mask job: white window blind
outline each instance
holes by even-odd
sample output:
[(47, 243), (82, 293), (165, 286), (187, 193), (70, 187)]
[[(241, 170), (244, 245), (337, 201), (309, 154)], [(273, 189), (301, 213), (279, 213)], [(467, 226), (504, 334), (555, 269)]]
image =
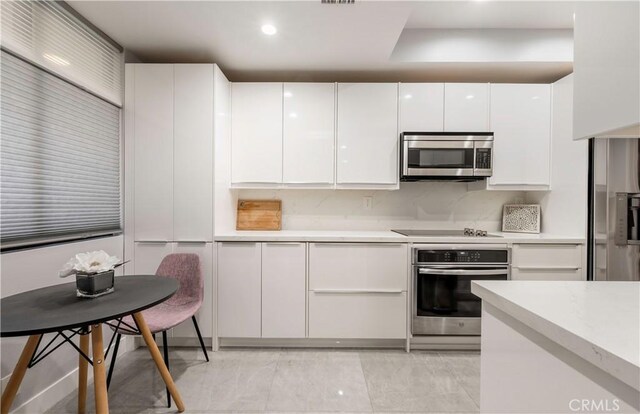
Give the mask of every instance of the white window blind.
[(37, 1), (1, 0), (1, 23), (2, 47), (30, 61), (55, 73), (119, 106), (122, 106), (122, 74), (123, 70), (122, 55), (119, 49), (102, 37), (65, 9), (62, 5), (52, 1)]
[(0, 104), (0, 235), (3, 249), (18, 246), (116, 233), (121, 229), (120, 176), (120, 109), (115, 106), (21, 59), (3, 51), (1, 58), (0, 84), (2, 92)]

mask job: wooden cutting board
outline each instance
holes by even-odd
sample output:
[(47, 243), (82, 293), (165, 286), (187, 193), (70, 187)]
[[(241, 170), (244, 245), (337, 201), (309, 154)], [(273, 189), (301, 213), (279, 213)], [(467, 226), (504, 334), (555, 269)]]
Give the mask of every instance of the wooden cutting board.
[(282, 216), (281, 209), (281, 200), (238, 200), (236, 230), (281, 230), (281, 220)]

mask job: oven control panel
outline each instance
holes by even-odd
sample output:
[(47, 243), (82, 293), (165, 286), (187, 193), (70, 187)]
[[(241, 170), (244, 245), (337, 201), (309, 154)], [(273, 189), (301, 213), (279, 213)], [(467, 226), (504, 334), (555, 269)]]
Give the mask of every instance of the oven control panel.
[(437, 263), (509, 263), (509, 255), (508, 249), (479, 250), (454, 250), (420, 249), (414, 249), (414, 263), (418, 264)]

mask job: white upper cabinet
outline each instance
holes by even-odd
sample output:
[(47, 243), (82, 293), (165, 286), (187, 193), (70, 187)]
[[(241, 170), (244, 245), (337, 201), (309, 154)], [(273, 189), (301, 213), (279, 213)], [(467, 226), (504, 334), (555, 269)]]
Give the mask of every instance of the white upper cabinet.
[(338, 88), (337, 145), (337, 184), (386, 184), (396, 184), (398, 179), (398, 83), (339, 83)]
[(493, 186), (501, 185), (548, 186), (550, 182), (550, 150), (551, 128), (551, 86), (547, 84), (491, 84), (491, 127), (494, 133), (493, 174), (488, 183)]
[(472, 83), (445, 83), (444, 88), (444, 131), (451, 132), (485, 132), (490, 131), (489, 120), (489, 84), (485, 83), (480, 84)]
[(133, 141), (134, 175), (134, 236), (136, 241), (213, 241), (213, 64), (182, 65), (160, 64), (134, 64), (132, 81), (134, 99), (126, 119), (128, 135), (125, 139)]
[(174, 199), (174, 241), (212, 241), (213, 225), (213, 114), (213, 64), (182, 64), (174, 66), (175, 79), (174, 88)]
[(284, 83), (283, 154), (283, 183), (288, 184), (333, 184), (334, 180), (335, 103), (335, 83)]
[(615, 2), (588, 1), (576, 3), (574, 18), (574, 93), (573, 138), (587, 138), (598, 136), (638, 137), (640, 128), (640, 26), (637, 19), (640, 14), (640, 5), (638, 1)]
[(232, 164), (232, 183), (281, 183), (283, 167), (283, 83), (232, 83)]
[(135, 240), (158, 241), (173, 241), (173, 178), (174, 90), (174, 66), (163, 64), (145, 64), (134, 66), (134, 108), (132, 121), (134, 125), (134, 137), (127, 137), (135, 140), (134, 161), (134, 211), (135, 229), (134, 234)]
[(444, 130), (444, 83), (400, 83), (399, 88), (400, 116), (400, 125), (399, 132), (440, 132)]

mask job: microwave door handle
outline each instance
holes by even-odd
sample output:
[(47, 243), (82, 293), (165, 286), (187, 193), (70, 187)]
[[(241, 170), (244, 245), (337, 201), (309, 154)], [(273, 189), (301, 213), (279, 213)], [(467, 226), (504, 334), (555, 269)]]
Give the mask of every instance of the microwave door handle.
[(490, 276), (500, 276), (508, 274), (508, 269), (481, 270), (450, 269), (441, 269), (423, 268), (419, 268), (418, 273), (422, 275), (467, 275)]

